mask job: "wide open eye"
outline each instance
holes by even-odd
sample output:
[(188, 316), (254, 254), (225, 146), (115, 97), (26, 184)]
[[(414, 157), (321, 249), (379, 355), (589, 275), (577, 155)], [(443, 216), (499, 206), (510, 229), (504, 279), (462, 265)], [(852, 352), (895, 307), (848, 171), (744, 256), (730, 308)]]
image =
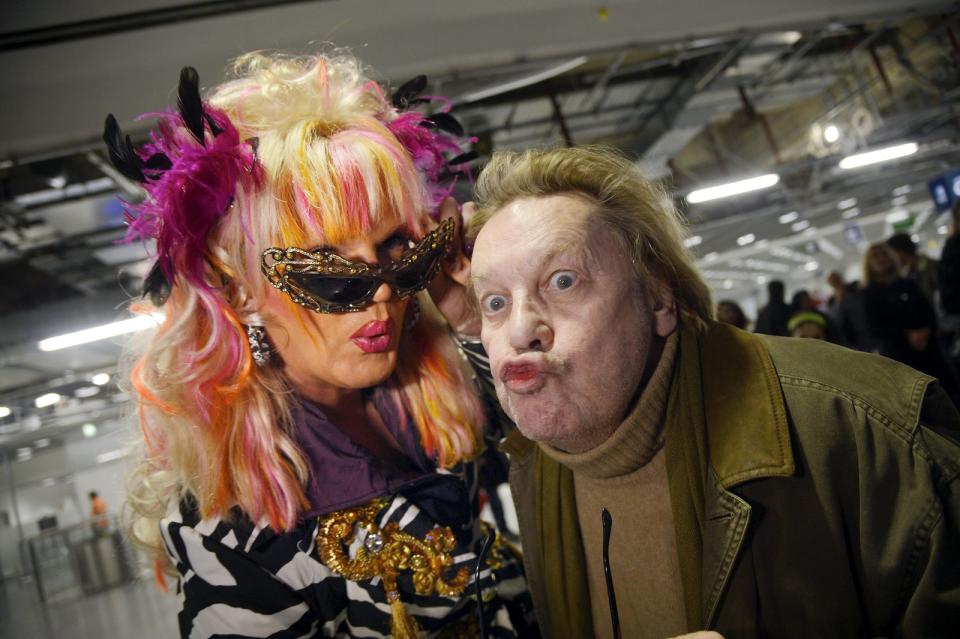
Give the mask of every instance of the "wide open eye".
[(484, 312), (491, 313), (495, 313), (505, 308), (507, 302), (505, 297), (501, 295), (488, 295), (483, 298), (481, 302)]
[(551, 275), (549, 282), (550, 286), (559, 290), (565, 290), (573, 287), (576, 283), (578, 278), (575, 272), (569, 271), (559, 271)]
[(304, 291), (316, 298), (326, 302), (347, 304), (359, 301), (372, 293), (380, 285), (376, 279), (368, 277), (348, 277), (332, 275), (309, 273), (291, 273), (287, 277)]

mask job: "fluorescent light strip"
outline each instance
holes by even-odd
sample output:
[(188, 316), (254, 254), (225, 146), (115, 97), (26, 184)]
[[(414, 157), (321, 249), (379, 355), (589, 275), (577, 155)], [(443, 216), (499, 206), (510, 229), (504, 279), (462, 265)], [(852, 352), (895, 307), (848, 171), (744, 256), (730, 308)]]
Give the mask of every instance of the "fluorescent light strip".
[(37, 408), (43, 408), (54, 405), (60, 401), (61, 397), (58, 393), (50, 392), (37, 397), (34, 402)]
[(919, 148), (917, 143), (911, 142), (903, 144), (887, 147), (848, 156), (842, 159), (839, 164), (839, 168), (845, 170), (857, 168), (887, 161), (911, 155), (917, 152)]
[(104, 325), (89, 328), (41, 340), (38, 344), (39, 349), (43, 351), (54, 351), (105, 339), (155, 327), (164, 319), (161, 313), (149, 315), (142, 315)]
[(694, 204), (728, 197), (771, 187), (777, 184), (780, 179), (778, 174), (771, 173), (759, 176), (695, 190), (688, 194), (687, 201)]
[(486, 98), (505, 93), (541, 82), (571, 70), (587, 62), (588, 58), (584, 56), (578, 57), (529, 75), (481, 89), (464, 95), (454, 102), (465, 103), (475, 102)]
[(795, 211), (789, 212), (779, 216), (778, 221), (782, 224), (787, 224), (791, 223), (795, 221), (799, 218), (799, 213)]

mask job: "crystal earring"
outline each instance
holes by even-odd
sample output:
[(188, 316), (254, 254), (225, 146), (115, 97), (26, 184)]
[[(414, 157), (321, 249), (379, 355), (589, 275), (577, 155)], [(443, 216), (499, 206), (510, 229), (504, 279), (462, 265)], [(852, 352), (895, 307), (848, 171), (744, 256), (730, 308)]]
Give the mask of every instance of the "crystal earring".
[(246, 332), (252, 355), (254, 362), (259, 366), (266, 366), (270, 361), (273, 350), (268, 340), (265, 327), (257, 325), (246, 325)]

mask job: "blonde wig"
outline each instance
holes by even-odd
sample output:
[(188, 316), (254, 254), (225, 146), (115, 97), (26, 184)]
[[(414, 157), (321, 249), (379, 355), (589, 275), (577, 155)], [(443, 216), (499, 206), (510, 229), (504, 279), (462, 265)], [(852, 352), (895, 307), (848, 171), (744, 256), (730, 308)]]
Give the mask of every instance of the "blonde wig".
[[(255, 149), (258, 179), (238, 179), (231, 206), (198, 242), (201, 272), (185, 272), (184, 251), (170, 251), (171, 292), (160, 310), (143, 301), (138, 310), (165, 314), (161, 326), (131, 350), (130, 365), (143, 437), (142, 456), (129, 480), (133, 537), (155, 550), (161, 550), (158, 521), (186, 497), (194, 501), (202, 517), (226, 516), (234, 507), (280, 531), (291, 528), (306, 505), (303, 487), (309, 472), (292, 431), (291, 412), (293, 397), (281, 366), (254, 366), (244, 326), (259, 315), (266, 296), (274, 293), (259, 271), (260, 253), (269, 246), (307, 246), (318, 237), (331, 245), (362, 236), (383, 219), (404, 221), (414, 237), (421, 237), (436, 200), (436, 186), (428, 177), (410, 138), (428, 134), (413, 128), (418, 116), (397, 112), (378, 84), (369, 79), (358, 61), (348, 55), (298, 57), (253, 53), (235, 61), (235, 78), (211, 92), (207, 102)], [(415, 328), (402, 334), (397, 368), (385, 384), (420, 435), (424, 448), (440, 467), (449, 467), (480, 452), (482, 412), (470, 380), (438, 314), (422, 292), (419, 300), (425, 311)], [(286, 300), (297, 313), (309, 312)]]

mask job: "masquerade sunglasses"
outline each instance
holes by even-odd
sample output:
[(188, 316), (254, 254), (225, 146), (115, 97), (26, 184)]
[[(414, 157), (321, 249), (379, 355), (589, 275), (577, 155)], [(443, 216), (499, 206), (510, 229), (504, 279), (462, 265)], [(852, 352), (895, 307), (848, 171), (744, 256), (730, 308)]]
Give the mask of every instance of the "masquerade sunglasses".
[(328, 248), (320, 248), (309, 251), (295, 247), (282, 248), (272, 247), (265, 250), (261, 257), (261, 271), (273, 287), (285, 293), (296, 303), (310, 310), (321, 313), (357, 312), (369, 305), (379, 287), (386, 282), (398, 297), (405, 298), (425, 288), (438, 272), (441, 262), (453, 245), (455, 223), (453, 219), (447, 219), (394, 261), (384, 267), (345, 259)]

